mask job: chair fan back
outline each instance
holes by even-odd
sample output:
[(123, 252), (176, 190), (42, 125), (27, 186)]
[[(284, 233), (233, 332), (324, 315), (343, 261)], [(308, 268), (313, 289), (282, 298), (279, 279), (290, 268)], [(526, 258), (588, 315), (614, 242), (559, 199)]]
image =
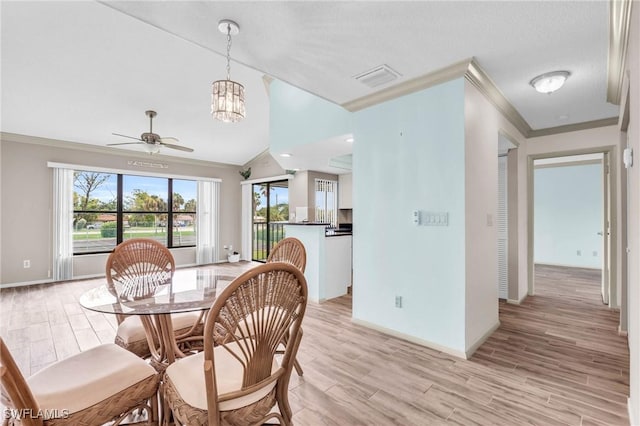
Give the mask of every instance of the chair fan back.
[(144, 298), (153, 294), (158, 286), (169, 283), (175, 271), (175, 261), (170, 251), (158, 241), (146, 238), (133, 238), (125, 241), (117, 246), (107, 259), (106, 268), (107, 288), (118, 297), (130, 300)]
[(292, 237), (286, 237), (274, 246), (267, 259), (267, 263), (272, 262), (283, 262), (292, 264), (303, 272), (304, 272), (306, 265), (306, 251), (302, 241)]
[[(214, 365), (214, 346), (222, 346), (242, 364), (244, 372), (243, 377), (242, 391), (253, 389), (272, 382), (285, 372), (291, 369), (297, 345), (288, 345), (278, 371), (272, 372), (273, 362), (278, 347), (287, 331), (291, 330), (291, 338), (296, 339), (305, 310), (307, 298), (307, 285), (303, 273), (293, 265), (281, 262), (273, 262), (256, 267), (235, 279), (214, 302), (205, 325), (205, 364), (209, 362)], [(227, 399), (221, 396), (220, 400)]]
[(27, 426), (43, 424), (42, 417), (36, 415), (38, 411), (38, 405), (24, 377), (20, 371), (13, 357), (9, 351), (2, 338), (0, 338), (0, 398), (0, 402), (7, 407), (19, 411), (24, 409), (24, 416), (19, 424)]

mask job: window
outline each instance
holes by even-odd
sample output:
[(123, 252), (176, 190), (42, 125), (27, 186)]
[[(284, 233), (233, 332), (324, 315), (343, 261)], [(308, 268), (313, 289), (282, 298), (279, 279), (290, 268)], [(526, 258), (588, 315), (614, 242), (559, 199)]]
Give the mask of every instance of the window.
[(284, 224), (288, 222), (289, 218), (288, 185), (289, 180), (277, 181), (253, 184), (253, 225), (252, 260), (265, 262), (272, 248), (281, 240), (285, 237), (284, 232)]
[(315, 192), (316, 196), (315, 207), (315, 221), (318, 222), (330, 223), (332, 227), (337, 227), (337, 195), (336, 191), (337, 187), (337, 181), (333, 181), (321, 179), (315, 179)]
[(98, 253), (111, 251), (116, 245), (127, 239), (141, 237), (155, 239), (170, 247), (196, 246), (197, 181), (188, 180), (84, 171), (74, 171), (74, 205), (73, 230), (74, 254)]

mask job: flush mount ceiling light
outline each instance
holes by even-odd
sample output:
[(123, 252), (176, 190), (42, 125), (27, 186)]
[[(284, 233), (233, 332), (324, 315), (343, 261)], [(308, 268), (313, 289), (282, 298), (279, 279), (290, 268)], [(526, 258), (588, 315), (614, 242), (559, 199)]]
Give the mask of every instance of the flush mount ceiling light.
[(284, 153), (280, 154), (281, 157), (288, 158), (292, 156), (290, 153)]
[(556, 91), (562, 87), (567, 79), (570, 75), (570, 72), (566, 71), (555, 71), (543, 74), (536, 77), (531, 80), (530, 83), (538, 92), (543, 93), (549, 94)]
[(227, 76), (226, 80), (219, 80), (214, 82), (212, 86), (212, 97), (211, 112), (214, 118), (224, 122), (237, 122), (241, 120), (245, 117), (244, 86), (230, 79), (230, 61), (231, 35), (235, 35), (239, 33), (239, 25), (233, 21), (224, 19), (220, 21), (218, 25), (219, 31), (227, 35), (227, 53), (226, 57), (227, 63)]

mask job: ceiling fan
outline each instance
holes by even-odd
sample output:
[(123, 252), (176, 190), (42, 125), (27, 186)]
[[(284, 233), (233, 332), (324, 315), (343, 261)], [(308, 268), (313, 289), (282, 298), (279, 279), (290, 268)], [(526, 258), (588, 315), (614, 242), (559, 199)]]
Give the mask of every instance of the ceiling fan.
[(139, 138), (116, 133), (111, 133), (114, 135), (136, 140), (138, 142), (131, 142), (107, 144), (107, 146), (114, 146), (134, 144), (144, 144), (150, 154), (158, 153), (161, 147), (165, 147), (179, 150), (187, 152), (191, 152), (195, 151), (191, 148), (173, 144), (167, 142), (178, 142), (178, 139), (171, 137), (161, 137), (157, 134), (153, 132), (152, 123), (153, 119), (157, 114), (155, 111), (149, 110), (144, 113), (149, 117), (150, 123), (150, 128), (149, 132), (143, 133)]

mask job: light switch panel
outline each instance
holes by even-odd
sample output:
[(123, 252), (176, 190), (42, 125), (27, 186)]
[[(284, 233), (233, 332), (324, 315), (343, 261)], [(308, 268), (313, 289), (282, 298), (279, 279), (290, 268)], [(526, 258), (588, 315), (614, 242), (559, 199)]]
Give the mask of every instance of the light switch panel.
[(423, 221), (424, 225), (431, 226), (448, 226), (448, 212), (423, 212)]

